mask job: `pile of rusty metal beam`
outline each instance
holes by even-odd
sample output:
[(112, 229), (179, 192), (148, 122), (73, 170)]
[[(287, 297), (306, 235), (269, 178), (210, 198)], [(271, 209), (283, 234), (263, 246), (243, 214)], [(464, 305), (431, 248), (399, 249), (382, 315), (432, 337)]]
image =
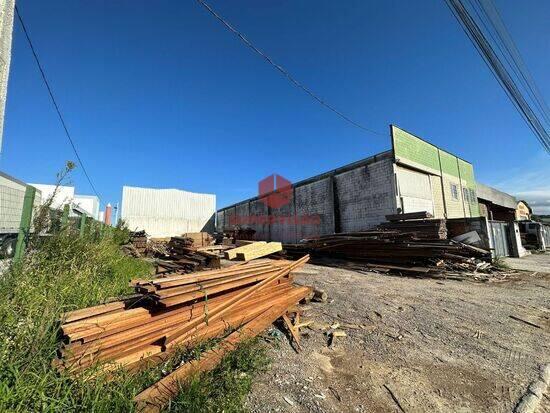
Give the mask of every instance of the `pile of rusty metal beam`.
[[(72, 375), (78, 375), (88, 370), (94, 375), (104, 371), (109, 374), (114, 370), (122, 367), (130, 371), (136, 371), (166, 360), (178, 349), (189, 349), (204, 340), (212, 338), (222, 339), (220, 346), (224, 353), (233, 349), (240, 340), (257, 335), (280, 317), (288, 319), (286, 315), (302, 300), (312, 294), (312, 288), (294, 285), (292, 272), (308, 261), (309, 256), (305, 256), (293, 262), (260, 260), (216, 270), (184, 275), (175, 274), (161, 278), (131, 281), (137, 294), (128, 299), (65, 313), (61, 318), (61, 331), (64, 339), (59, 351), (59, 357), (52, 363), (60, 370)], [(160, 397), (158, 385), (137, 397), (140, 403), (158, 402), (159, 398), (166, 401), (166, 392)], [(180, 367), (168, 381), (179, 380), (185, 376)]]

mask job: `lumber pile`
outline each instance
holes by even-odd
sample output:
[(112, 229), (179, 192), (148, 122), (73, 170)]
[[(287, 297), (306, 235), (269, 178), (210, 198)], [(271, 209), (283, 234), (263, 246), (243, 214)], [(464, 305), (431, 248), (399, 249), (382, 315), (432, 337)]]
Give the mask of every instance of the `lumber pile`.
[[(152, 255), (155, 257), (156, 274), (161, 274), (173, 272), (183, 274), (198, 271), (205, 269), (220, 268), (220, 256), (215, 246), (194, 246), (196, 240), (191, 237), (177, 237), (171, 237), (163, 250), (159, 249)], [(201, 235), (202, 238), (207, 242), (208, 238)]]
[[(447, 234), (446, 219), (407, 219), (405, 220), (396, 220), (380, 224), (378, 228), (386, 230), (396, 230), (405, 235), (410, 235), (412, 238), (426, 240), (443, 240), (447, 239), (448, 232)], [(395, 219), (393, 214), (391, 217)]]
[(489, 269), (483, 263), (490, 260), (490, 253), (486, 250), (451, 240), (423, 240), (408, 231), (403, 232), (395, 230), (374, 230), (370, 231), (329, 235), (313, 239), (308, 239), (298, 244), (285, 244), (285, 251), (290, 255), (310, 254), (314, 257), (336, 258), (354, 260), (372, 264), (377, 268), (395, 272), (421, 273), (451, 271), (477, 271)]
[(214, 238), (207, 232), (195, 232), (193, 233), (186, 233), (181, 236), (176, 238), (183, 238), (191, 241), (191, 245), (194, 247), (203, 247), (211, 245), (214, 241)]
[(260, 245), (264, 245), (267, 243), (264, 241), (259, 241), (255, 242), (250, 242), (239, 247), (230, 249), (224, 252), (224, 258), (229, 260), (233, 260), (237, 258), (237, 253), (241, 252), (245, 252), (248, 249), (253, 249)]
[(232, 249), (225, 251), (225, 258), (230, 260), (234, 260), (247, 261), (266, 256), (277, 252), (282, 251), (282, 244), (279, 242), (271, 242), (267, 243), (264, 241), (259, 241), (248, 244)]
[(423, 211), (419, 212), (414, 212), (408, 213), (394, 214), (386, 215), (385, 217), (387, 221), (392, 222), (412, 220), (423, 219), (432, 219), (433, 215), (430, 213), (426, 211)]
[[(61, 318), (61, 330), (63, 341), (53, 365), (60, 371), (77, 376), (93, 365), (93, 374), (108, 373), (120, 367), (133, 371), (164, 361), (179, 348), (191, 348), (201, 341), (211, 338), (222, 338), (228, 334), (225, 343), (233, 343), (225, 350), (230, 351), (239, 342), (234, 338), (237, 334), (228, 332), (228, 328), (253, 337), (311, 294), (311, 288), (293, 285), (292, 271), (303, 265), (310, 258), (306, 256), (296, 261), (261, 261), (237, 265), (218, 270), (183, 275), (173, 274), (169, 277), (130, 281), (136, 291), (135, 295), (128, 299), (78, 310), (63, 314)], [(149, 400), (145, 395), (140, 395), (140, 399)]]
[(135, 231), (130, 233), (130, 241), (129, 239), (130, 244), (132, 244), (138, 253), (143, 254), (145, 253), (147, 246), (147, 235), (145, 231)]

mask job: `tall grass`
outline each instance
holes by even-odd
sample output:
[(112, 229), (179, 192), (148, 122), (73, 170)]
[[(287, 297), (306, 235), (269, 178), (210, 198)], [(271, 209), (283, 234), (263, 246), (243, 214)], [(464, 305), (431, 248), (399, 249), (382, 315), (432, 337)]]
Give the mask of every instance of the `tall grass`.
[[(0, 411), (93, 412), (128, 412), (134, 409), (133, 396), (163, 376), (163, 370), (168, 371), (181, 360), (181, 355), (161, 365), (138, 374), (127, 374), (121, 369), (109, 380), (101, 375), (94, 379), (75, 379), (59, 374), (50, 364), (55, 356), (59, 334), (57, 321), (63, 312), (98, 304), (107, 299), (130, 293), (127, 280), (149, 274), (149, 263), (125, 256), (120, 252), (118, 240), (125, 238), (117, 230), (100, 239), (93, 232), (81, 238), (67, 230), (48, 238), (16, 265), (0, 276)], [(172, 411), (190, 412), (215, 411), (241, 411), (243, 398), (250, 386), (250, 375), (265, 364), (265, 358), (257, 344), (247, 344), (236, 352), (215, 371), (194, 382), (168, 407)]]

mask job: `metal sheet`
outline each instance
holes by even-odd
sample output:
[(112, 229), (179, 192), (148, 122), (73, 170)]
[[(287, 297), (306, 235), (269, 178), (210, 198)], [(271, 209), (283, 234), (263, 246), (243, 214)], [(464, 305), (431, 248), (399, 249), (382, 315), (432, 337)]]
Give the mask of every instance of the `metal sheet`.
[(489, 221), (491, 231), (490, 232), (493, 241), (494, 249), (494, 253), (495, 257), (506, 257), (510, 255), (509, 250), (509, 240), (508, 236), (509, 228), (509, 224), (504, 222), (498, 221)]
[(188, 232), (195, 232), (213, 230), (216, 198), (213, 194), (194, 193), (176, 189), (162, 189), (131, 187), (123, 186), (121, 217), (131, 230), (144, 230), (152, 237), (166, 237), (178, 235)]

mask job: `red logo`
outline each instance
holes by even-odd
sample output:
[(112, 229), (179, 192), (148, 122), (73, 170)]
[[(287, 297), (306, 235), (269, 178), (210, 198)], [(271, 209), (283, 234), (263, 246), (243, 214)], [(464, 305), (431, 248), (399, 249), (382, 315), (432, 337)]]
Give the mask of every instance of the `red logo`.
[(279, 175), (273, 174), (259, 181), (259, 193), (260, 201), (269, 207), (274, 208), (280, 208), (288, 204), (292, 201), (293, 191), (291, 182)]

